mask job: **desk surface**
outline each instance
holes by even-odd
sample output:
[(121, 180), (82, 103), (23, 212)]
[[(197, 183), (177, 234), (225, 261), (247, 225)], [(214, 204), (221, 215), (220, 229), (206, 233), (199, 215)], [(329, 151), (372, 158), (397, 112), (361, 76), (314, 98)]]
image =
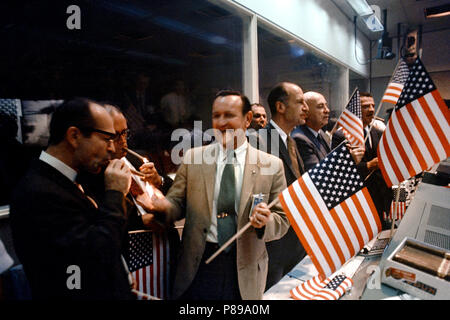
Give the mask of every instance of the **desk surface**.
[[(366, 255), (358, 254), (347, 262), (338, 272), (343, 273), (352, 279), (354, 284), (352, 289), (343, 296), (340, 300), (369, 300), (392, 299), (410, 300), (416, 298), (401, 291), (388, 286), (381, 283), (381, 274), (379, 269), (377, 268), (381, 259), (381, 255), (374, 255), (370, 256)], [(319, 274), (308, 255), (305, 258), (276, 284), (263, 294), (263, 300), (293, 300), (290, 296), (290, 291), (301, 284)]]

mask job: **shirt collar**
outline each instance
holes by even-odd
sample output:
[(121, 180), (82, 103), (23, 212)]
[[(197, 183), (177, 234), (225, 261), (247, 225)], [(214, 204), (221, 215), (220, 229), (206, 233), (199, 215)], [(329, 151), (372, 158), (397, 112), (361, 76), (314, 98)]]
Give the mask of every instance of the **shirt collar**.
[(317, 139), (318, 134), (319, 136), (319, 131), (316, 131), (308, 126), (305, 126), (312, 132), (310, 133), (314, 133), (313, 134)]
[[(245, 158), (248, 145), (248, 141), (244, 141), (244, 143), (240, 146), (234, 150), (235, 156), (236, 154), (236, 159), (239, 164), (241, 164), (245, 163)], [(218, 158), (220, 162), (226, 162), (226, 153), (223, 147), (220, 143), (218, 143), (219, 147), (219, 151)]]
[(271, 119), (270, 122), (272, 125), (278, 132), (283, 141), (286, 143), (287, 137), (288, 137), (286, 133)]
[(57, 170), (74, 183), (76, 178), (77, 174), (77, 173), (74, 169), (70, 167), (60, 160), (44, 151), (42, 151), (40, 155), (39, 159), (44, 162), (51, 166)]

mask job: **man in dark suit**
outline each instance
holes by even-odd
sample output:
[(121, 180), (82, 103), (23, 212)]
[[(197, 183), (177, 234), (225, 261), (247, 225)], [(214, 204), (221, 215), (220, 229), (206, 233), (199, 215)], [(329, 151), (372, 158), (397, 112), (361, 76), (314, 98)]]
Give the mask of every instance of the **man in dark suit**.
[[(292, 129), (296, 126), (305, 123), (306, 115), (308, 107), (304, 99), (302, 89), (296, 84), (287, 82), (283, 82), (276, 85), (269, 94), (268, 98), (268, 102), (272, 116), (272, 118), (266, 127), (258, 132), (263, 142), (259, 149), (276, 156), (282, 159), (286, 181), (288, 186), (292, 183), (305, 172), (304, 163), (297, 149), (295, 142), (290, 136)], [(305, 257), (306, 253), (292, 227), (291, 226), (285, 236), (281, 239), (269, 242), (266, 245), (269, 257), (269, 266), (266, 286), (266, 290), (275, 284), (296, 265)]]
[[(392, 191), (386, 184), (378, 166), (377, 150), (383, 131), (373, 126), (370, 131), (369, 137), (365, 143), (365, 151), (361, 161), (357, 165), (358, 170), (365, 180), (365, 183), (375, 205), (384, 230), (390, 228), (388, 224), (383, 220), (383, 212), (389, 212), (392, 199)], [(364, 131), (364, 137), (366, 138), (369, 128), (370, 123), (373, 121), (375, 112), (374, 107), (375, 105), (374, 100), (371, 94), (366, 92), (360, 92), (362, 120)], [(341, 142), (345, 139), (342, 130), (338, 130), (333, 136), (332, 143), (332, 148), (336, 147)]]
[[(116, 136), (112, 119), (104, 107), (90, 100), (80, 98), (64, 102), (54, 113), (50, 125), (50, 135), (49, 146), (32, 165), (13, 193), (11, 204), (11, 225), (16, 252), (23, 265), (35, 299), (132, 299), (129, 280), (121, 253), (121, 242), (126, 224), (124, 195), (129, 191), (131, 180), (130, 171), (123, 161), (116, 159), (110, 161), (114, 146), (113, 141)], [(105, 166), (105, 196), (103, 202), (96, 202), (85, 193), (82, 187), (76, 181), (77, 173), (84, 171), (98, 174)]]
[(316, 92), (311, 91), (304, 93), (304, 98), (309, 108), (305, 124), (297, 127), (292, 131), (291, 135), (297, 143), (297, 147), (304, 162), (305, 169), (309, 170), (326, 157), (327, 154), (331, 151), (330, 146), (330, 138), (320, 129), (328, 123), (329, 115), (330, 111), (325, 98), (322, 94)]

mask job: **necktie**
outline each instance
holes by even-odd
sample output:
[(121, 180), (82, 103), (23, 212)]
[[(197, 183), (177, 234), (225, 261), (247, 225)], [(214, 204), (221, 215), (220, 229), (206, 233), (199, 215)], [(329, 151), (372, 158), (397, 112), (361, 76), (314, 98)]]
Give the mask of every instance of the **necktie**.
[(295, 176), (299, 178), (300, 174), (299, 166), (297, 158), (296, 147), (294, 139), (292, 137), (288, 136), (287, 139), (287, 144), (289, 155), (291, 161)]
[(77, 182), (75, 182), (75, 183), (78, 188), (86, 197), (94, 206), (94, 207), (98, 209), (98, 205), (97, 204), (93, 198), (87, 195), (86, 194), (84, 191), (83, 187)]
[[(227, 157), (226, 165), (225, 165), (221, 179), (220, 188), (217, 203), (217, 220), (218, 242), (219, 246), (222, 246), (229, 238), (235, 234), (236, 230), (235, 194), (236, 191), (235, 186), (235, 178), (233, 161), (234, 159), (234, 152), (230, 152)], [(226, 247), (225, 252), (229, 252), (232, 246), (233, 245)]]
[(317, 136), (317, 140), (319, 145), (318, 145), (320, 150), (326, 154), (328, 153), (328, 145), (326, 141), (325, 141), (321, 135), (320, 130), (319, 133)]

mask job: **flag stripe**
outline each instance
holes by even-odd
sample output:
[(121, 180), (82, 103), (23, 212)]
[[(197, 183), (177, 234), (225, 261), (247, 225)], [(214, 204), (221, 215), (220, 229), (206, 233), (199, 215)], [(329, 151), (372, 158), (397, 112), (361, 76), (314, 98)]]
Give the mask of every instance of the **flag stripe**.
[[(352, 113), (346, 110), (345, 110), (340, 118), (339, 123), (342, 127), (352, 135), (358, 141), (364, 141), (364, 139), (362, 121), (355, 116), (353, 115), (356, 119), (348, 118), (348, 114)], [(359, 122), (356, 121), (359, 120)]]
[[(363, 197), (360, 197), (360, 201), (363, 203), (365, 202), (369, 209), (368, 211), (372, 214), (369, 219), (370, 221), (371, 219), (371, 225), (373, 226), (374, 234), (375, 236), (382, 229), (381, 222), (379, 218), (379, 215), (372, 199), (367, 188), (368, 187), (366, 187), (361, 190)], [(373, 223), (373, 222), (375, 222), (375, 227)]]
[(399, 122), (396, 122), (396, 114), (392, 114), (392, 120), (390, 121), (388, 125), (390, 129), (389, 133), (397, 149), (399, 154), (399, 158), (404, 161), (403, 163), (410, 176), (414, 176), (414, 171), (413, 166), (407, 155), (407, 154), (404, 149), (404, 145), (400, 140), (397, 133), (403, 131), (401, 130), (393, 130), (394, 126)]
[(363, 242), (360, 246), (361, 248), (365, 245), (363, 244), (366, 243), (371, 240), (366, 229), (366, 224), (363, 218), (364, 214), (360, 211), (355, 200), (355, 196), (353, 195), (352, 197), (348, 198), (345, 202), (348, 207), (350, 210), (350, 212), (360, 212), (363, 214), (359, 215), (352, 215), (353, 218), (359, 231), (362, 236)]
[(415, 122), (420, 121), (419, 119), (413, 117), (416, 113), (411, 114), (409, 111), (412, 107), (412, 105), (409, 105), (399, 111), (405, 119), (406, 127), (401, 127), (405, 131), (409, 131), (413, 137), (413, 141), (417, 143), (419, 151), (419, 155), (420, 153), (424, 159), (424, 163), (421, 167), (421, 171), (428, 167), (427, 163), (432, 163), (433, 161), (432, 157), (422, 136), (415, 126)]
[(337, 221), (339, 221), (343, 228), (343, 235), (347, 241), (346, 240), (347, 247), (349, 251), (349, 255), (352, 257), (358, 248), (359, 246), (359, 242), (357, 237), (348, 219), (347, 218), (345, 213), (341, 207), (342, 206), (337, 206), (330, 211), (332, 216), (336, 218)]
[[(298, 184), (294, 186), (295, 193), (295, 197), (301, 196), (297, 199), (302, 203), (306, 213), (308, 213), (303, 215), (306, 226), (310, 231), (312, 235), (327, 263), (330, 269), (334, 270), (336, 267), (334, 260), (331, 256), (330, 252), (327, 249), (329, 246), (329, 240), (326, 236), (325, 238), (320, 237), (320, 233), (324, 233), (323, 230), (317, 230), (314, 224), (311, 219), (316, 220), (316, 216), (314, 211), (311, 207), (310, 201), (315, 202), (311, 195), (306, 189), (304, 179), (309, 178), (309, 174), (305, 174), (302, 179), (298, 179)], [(312, 181), (310, 187), (315, 188), (314, 183), (313, 185)], [(328, 243), (326, 245), (323, 241), (327, 241)], [(296, 189), (298, 185), (300, 189)]]
[(412, 163), (414, 167), (415, 172), (419, 172), (423, 170), (421, 168), (426, 166), (426, 163), (415, 140), (408, 129), (406, 122), (403, 116), (403, 112), (397, 112), (391, 119), (393, 122), (393, 126), (396, 127), (407, 128), (404, 130), (398, 130), (398, 134), (402, 137), (400, 138), (402, 145), (406, 148), (406, 152), (411, 158)]
[(439, 158), (437, 153), (430, 138), (427, 133), (427, 131), (424, 126), (422, 122), (425, 119), (422, 119), (416, 111), (416, 108), (421, 109), (421, 107), (420, 103), (416, 100), (409, 104), (407, 106), (409, 113), (413, 115), (412, 118), (417, 120), (418, 121), (414, 122), (415, 126), (424, 140), (425, 144), (427, 147), (428, 151), (429, 151), (434, 162), (433, 163), (439, 162)]
[[(428, 120), (431, 127), (430, 133), (432, 136), (431, 138), (435, 140), (433, 141), (437, 141), (441, 142), (434, 145), (437, 147), (439, 156), (440, 159), (446, 157), (446, 149), (449, 149), (448, 141), (441, 127), (441, 124), (435, 116), (431, 109), (429, 104), (434, 102), (433, 98), (431, 94), (426, 94), (423, 98), (419, 99), (423, 108), (423, 110), (426, 115)], [(439, 110), (435, 104), (433, 109)], [(440, 119), (445, 119), (444, 117)]]
[(444, 148), (445, 150), (449, 150), (450, 146), (450, 120), (448, 108), (437, 90), (431, 92), (432, 97), (426, 94), (425, 98), (433, 113), (435, 118), (440, 126), (441, 136), (445, 137), (445, 142), (443, 142)]
[[(332, 223), (333, 232), (331, 229), (329, 224), (332, 220), (329, 216), (329, 211), (326, 206), (316, 188), (310, 188), (313, 183), (306, 174), (301, 182), (299, 183), (311, 206), (311, 214), (313, 218), (316, 217), (315, 229), (319, 231), (319, 236), (322, 235), (322, 238), (328, 243), (325, 243), (328, 252), (330, 252), (330, 256), (332, 256), (333, 260), (336, 265), (342, 265), (346, 260), (340, 247), (345, 243), (341, 237), (338, 241), (335, 236), (337, 229)], [(333, 251), (330, 245), (330, 241), (332, 246), (334, 249)], [(308, 187), (304, 185), (308, 183)], [(327, 219), (324, 215), (328, 215)], [(336, 261), (338, 257), (339, 261)]]
[[(328, 265), (324, 262), (325, 260), (319, 249), (314, 241), (311, 234), (307, 228), (305, 223), (303, 219), (298, 210), (304, 210), (302, 206), (298, 201), (297, 197), (295, 195), (294, 200), (290, 195), (293, 188), (293, 184), (280, 194), (280, 203), (282, 204), (284, 211), (287, 215), (293, 228), (301, 242), (307, 253), (310, 257), (313, 263), (320, 274), (325, 274), (330, 271)], [(327, 267), (324, 270), (322, 266)], [(294, 184), (298, 183), (297, 180)], [(302, 229), (304, 233), (301, 231)]]
[(395, 143), (393, 135), (395, 135), (396, 131), (393, 127), (392, 121), (389, 121), (388, 126), (389, 130), (385, 132), (386, 141), (388, 145), (390, 148), (391, 153), (394, 163), (394, 169), (396, 166), (398, 170), (397, 177), (400, 181), (404, 181), (403, 177), (407, 176), (408, 174), (408, 170), (405, 164), (402, 160), (401, 152), (398, 150), (402, 148), (402, 146)]
[(360, 231), (355, 220), (354, 219), (352, 213), (351, 213), (346, 201), (344, 201), (337, 207), (341, 207), (346, 217), (349, 222), (356, 237), (358, 241), (358, 248), (360, 248), (364, 245), (364, 241)]
[[(391, 146), (388, 144), (387, 137), (390, 131), (389, 126), (390, 120), (387, 127), (385, 131), (379, 144), (379, 149), (381, 144), (381, 150), (383, 151), (382, 156), (383, 161), (382, 162), (384, 166), (389, 166), (391, 170), (389, 175), (390, 179), (385, 179), (389, 188), (391, 186), (394, 184), (397, 184), (400, 180), (402, 176), (395, 160), (393, 157), (391, 150)], [(390, 181), (390, 186), (389, 184)]]
[(379, 167), (383, 177), (388, 187), (390, 187), (393, 185), (393, 181), (391, 180), (395, 175), (392, 168), (390, 163), (388, 160), (387, 152), (384, 147), (385, 143), (385, 132), (382, 136), (379, 143), (377, 151), (377, 155), (379, 160)]
[(369, 217), (371, 216), (366, 216), (369, 212), (367, 211), (367, 207), (363, 208), (363, 206), (360, 201), (358, 197), (359, 192), (357, 193), (351, 197), (354, 204), (357, 209), (361, 214), (360, 216), (362, 221), (364, 225), (364, 228), (361, 228), (366, 232), (368, 236), (368, 240), (364, 240), (366, 242), (370, 241), (373, 238), (374, 234), (373, 230), (373, 226), (369, 221)]

